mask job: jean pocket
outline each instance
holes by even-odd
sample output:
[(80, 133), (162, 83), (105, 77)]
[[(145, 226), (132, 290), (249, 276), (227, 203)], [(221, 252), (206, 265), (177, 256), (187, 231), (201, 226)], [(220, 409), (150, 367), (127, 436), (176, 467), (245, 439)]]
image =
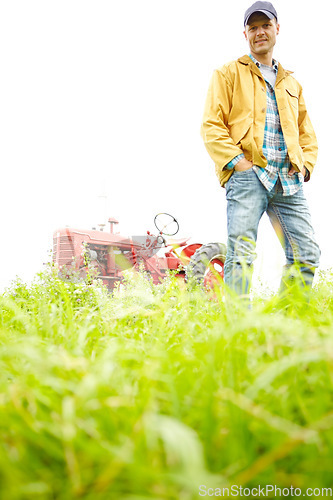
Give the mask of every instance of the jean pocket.
[(249, 168), (249, 169), (237, 171), (235, 169), (233, 175), (241, 176), (246, 174), (252, 171), (253, 171), (253, 166)]

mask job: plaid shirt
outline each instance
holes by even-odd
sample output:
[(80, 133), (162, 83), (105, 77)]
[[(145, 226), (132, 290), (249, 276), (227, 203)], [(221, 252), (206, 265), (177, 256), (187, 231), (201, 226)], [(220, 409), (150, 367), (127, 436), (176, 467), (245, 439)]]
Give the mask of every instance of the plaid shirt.
[[(297, 192), (303, 181), (303, 175), (300, 173), (296, 173), (291, 176), (287, 175), (291, 165), (289, 159), (287, 148), (282, 131), (274, 88), (265, 77), (264, 73), (265, 67), (257, 61), (250, 55), (251, 58), (255, 63), (259, 69), (262, 68), (262, 73), (266, 83), (267, 106), (263, 145), (263, 153), (267, 160), (268, 164), (266, 168), (262, 168), (255, 165), (253, 167), (259, 179), (267, 190), (272, 191), (279, 177), (283, 190), (283, 196), (292, 195)], [(237, 155), (227, 166), (228, 169), (234, 168), (235, 164), (245, 155)], [(273, 60), (273, 68), (275, 72), (275, 77), (278, 70), (278, 62)]]

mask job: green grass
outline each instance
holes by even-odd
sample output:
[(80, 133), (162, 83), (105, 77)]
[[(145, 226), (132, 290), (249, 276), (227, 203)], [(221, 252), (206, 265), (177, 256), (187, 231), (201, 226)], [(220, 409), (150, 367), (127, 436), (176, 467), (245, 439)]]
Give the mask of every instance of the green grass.
[(333, 429), (333, 277), (329, 273), (322, 277), (312, 293), (310, 303), (306, 303), (297, 291), (290, 290), (287, 299), (254, 297), (252, 309), (235, 299), (211, 299), (198, 289), (184, 290), (173, 278), (154, 288), (143, 276), (131, 277), (112, 297), (96, 285), (70, 284), (60, 281), (51, 270), (39, 275), (30, 286), (18, 281), (0, 297), (0, 498), (7, 500), (100, 500), (104, 499), (141, 500), (147, 499), (188, 500), (200, 498), (199, 485), (216, 488), (238, 485), (251, 488), (266, 484), (306, 489), (332, 486)]

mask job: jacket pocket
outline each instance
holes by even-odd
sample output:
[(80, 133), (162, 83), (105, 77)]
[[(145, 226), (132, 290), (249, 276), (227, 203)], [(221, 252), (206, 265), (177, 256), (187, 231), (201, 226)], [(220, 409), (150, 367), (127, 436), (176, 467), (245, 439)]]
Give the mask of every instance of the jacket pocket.
[(288, 96), (288, 101), (294, 108), (298, 109), (298, 102), (299, 98), (297, 93), (298, 92), (292, 89), (287, 89), (286, 87), (287, 98)]
[(246, 119), (243, 120), (236, 123), (229, 125), (229, 130), (230, 136), (236, 145), (239, 145), (241, 141), (245, 136), (247, 134), (252, 123), (252, 120)]

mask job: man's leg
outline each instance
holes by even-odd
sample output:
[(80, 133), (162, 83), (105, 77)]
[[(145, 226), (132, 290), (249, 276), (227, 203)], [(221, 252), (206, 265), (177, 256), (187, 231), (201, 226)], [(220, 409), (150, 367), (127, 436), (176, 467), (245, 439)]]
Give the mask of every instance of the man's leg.
[[(286, 259), (286, 275), (282, 277), (281, 288), (284, 288), (286, 277), (288, 281), (288, 268), (295, 264), (299, 267), (301, 282), (305, 287), (311, 287), (315, 271), (315, 269), (319, 266), (320, 250), (315, 238), (314, 231), (312, 225), (308, 204), (304, 195), (303, 186), (293, 195), (289, 196), (283, 196), (282, 188), (280, 184), (275, 194), (270, 201), (268, 206), (267, 213), (285, 251)], [(291, 280), (294, 278), (289, 276)]]
[(228, 237), (227, 252), (224, 271), (224, 279), (229, 288), (234, 291), (239, 295), (244, 295), (248, 294), (251, 281), (252, 264), (256, 256), (255, 249), (259, 222), (268, 205), (267, 192), (259, 180), (252, 168), (248, 170), (240, 172), (234, 172), (226, 186), (227, 198), (227, 221)]

